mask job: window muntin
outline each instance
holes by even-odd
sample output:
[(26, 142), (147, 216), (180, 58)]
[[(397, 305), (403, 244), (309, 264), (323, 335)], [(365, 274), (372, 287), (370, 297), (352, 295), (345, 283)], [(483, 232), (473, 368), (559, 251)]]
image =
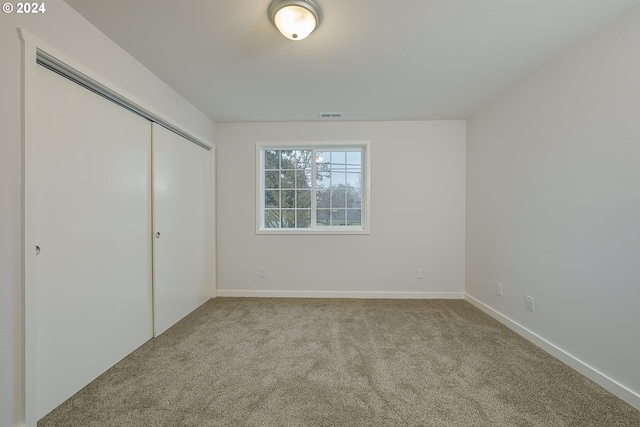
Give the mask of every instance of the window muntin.
[(258, 162), (258, 232), (332, 232), (336, 233), (367, 232), (366, 198), (368, 170), (367, 164), (369, 143), (363, 143), (339, 145), (323, 143), (311, 146), (301, 145), (264, 145), (256, 143)]

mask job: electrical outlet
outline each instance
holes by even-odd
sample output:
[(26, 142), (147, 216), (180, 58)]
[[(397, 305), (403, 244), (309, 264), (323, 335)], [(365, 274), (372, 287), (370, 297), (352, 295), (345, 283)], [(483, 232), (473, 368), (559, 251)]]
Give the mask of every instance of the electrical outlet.
[(534, 312), (534, 298), (530, 296), (526, 296), (526, 307), (528, 311)]
[(499, 283), (496, 283), (496, 292), (498, 296), (502, 297), (503, 295), (503, 291), (504, 287), (503, 284)]
[(424, 279), (424, 269), (417, 269), (417, 279)]
[(259, 277), (262, 278), (266, 278), (267, 276), (267, 269), (265, 268), (260, 268)]

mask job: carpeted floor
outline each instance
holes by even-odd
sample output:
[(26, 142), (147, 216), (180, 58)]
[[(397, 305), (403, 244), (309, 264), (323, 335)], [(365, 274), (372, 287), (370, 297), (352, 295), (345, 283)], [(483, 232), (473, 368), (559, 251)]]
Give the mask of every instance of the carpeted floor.
[(640, 412), (545, 353), (463, 300), (382, 300), (217, 298), (207, 303), (159, 337), (148, 342), (38, 422), (39, 427), (60, 426), (398, 426), (640, 426)]

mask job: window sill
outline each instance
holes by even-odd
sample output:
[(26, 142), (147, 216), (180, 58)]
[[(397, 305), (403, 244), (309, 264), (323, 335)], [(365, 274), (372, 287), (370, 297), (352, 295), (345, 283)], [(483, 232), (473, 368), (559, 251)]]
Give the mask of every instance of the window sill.
[(256, 234), (261, 235), (359, 235), (367, 235), (371, 234), (369, 229), (355, 228), (328, 228), (324, 229), (260, 229), (256, 230)]

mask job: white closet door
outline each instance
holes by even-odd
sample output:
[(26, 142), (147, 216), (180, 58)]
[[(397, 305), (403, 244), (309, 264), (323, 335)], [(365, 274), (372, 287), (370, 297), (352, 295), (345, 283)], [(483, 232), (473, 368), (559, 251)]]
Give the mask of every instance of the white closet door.
[(42, 67), (37, 67), (37, 158), (27, 166), (35, 168), (37, 176), (35, 227), (36, 241), (41, 250), (36, 258), (37, 356), (37, 417), (42, 417), (136, 348), (152, 337), (152, 306), (151, 187), (150, 183), (151, 129), (150, 122)]
[(154, 271), (153, 291), (154, 301), (154, 332), (156, 337), (213, 296), (212, 276), (211, 219), (211, 168), (209, 151), (154, 123), (152, 127), (153, 143), (153, 171)]

